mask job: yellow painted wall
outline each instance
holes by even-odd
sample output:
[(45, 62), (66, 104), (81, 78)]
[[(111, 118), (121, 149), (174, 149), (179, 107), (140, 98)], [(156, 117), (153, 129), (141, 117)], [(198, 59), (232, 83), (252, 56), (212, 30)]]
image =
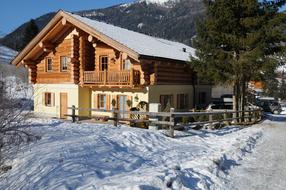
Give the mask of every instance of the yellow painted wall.
[[(91, 104), (93, 109), (95, 104), (94, 101), (94, 96), (98, 94), (115, 95), (115, 96), (120, 95), (132, 96), (132, 106), (130, 107), (136, 107), (140, 101), (144, 101), (148, 102), (149, 95), (148, 94), (148, 88), (145, 88), (141, 90), (134, 90), (130, 89), (126, 90), (113, 90), (113, 91), (109, 89), (101, 90), (93, 90), (91, 94)], [(93, 110), (92, 115), (96, 115), (111, 116), (111, 114), (110, 113), (98, 112), (94, 112)], [(136, 96), (138, 97), (138, 101), (136, 101)], [(112, 98), (111, 97), (110, 102), (112, 101)], [(97, 109), (96, 107), (95, 109)]]
[[(155, 85), (149, 87), (149, 103), (160, 103), (160, 95), (173, 95), (173, 98), (174, 108), (177, 108), (177, 95), (180, 94), (188, 94), (189, 100), (188, 99), (189, 104), (188, 106), (191, 110), (194, 106), (194, 98), (193, 100), (194, 93), (193, 86), (191, 85)], [(196, 102), (197, 104), (199, 99), (197, 95), (201, 92), (205, 92), (206, 94), (206, 104), (210, 103), (211, 101), (211, 86), (209, 85), (197, 85), (195, 86), (196, 92)]]
[[(72, 84), (36, 84), (32, 87), (34, 87), (34, 113), (39, 114), (50, 117), (60, 117), (60, 93), (67, 93), (68, 97), (68, 107), (70, 107), (74, 104), (77, 108), (79, 104), (79, 89), (78, 85)], [(50, 92), (55, 94), (54, 106), (52, 107), (48, 107), (44, 105), (44, 95), (42, 95), (46, 92)], [(71, 110), (68, 110), (68, 114), (71, 114)]]
[[(54, 117), (60, 117), (60, 93), (68, 93), (68, 107), (74, 106), (82, 108), (94, 108), (94, 97), (98, 94), (102, 94), (111, 95), (110, 102), (112, 101), (112, 96), (124, 95), (128, 96), (132, 98), (132, 107), (136, 107), (140, 101), (145, 101), (149, 103), (160, 103), (160, 95), (168, 95), (172, 94), (174, 98), (173, 100), (175, 109), (177, 105), (177, 94), (188, 94), (189, 98), (189, 109), (193, 108), (193, 89), (192, 85), (156, 85), (137, 90), (131, 89), (122, 89), (112, 90), (109, 88), (97, 90), (92, 90), (89, 88), (83, 88), (77, 85), (73, 84), (34, 84), (34, 109), (35, 113), (40, 114), (47, 116)], [(55, 94), (55, 103), (53, 107), (48, 107), (44, 105), (44, 92), (50, 92)], [(196, 94), (203, 91), (207, 93), (207, 101), (210, 101), (211, 94), (211, 90), (210, 86), (204, 85), (196, 86)], [(112, 114), (101, 112), (91, 112), (87, 110), (82, 110), (75, 113), (81, 116), (100, 115), (106, 115), (110, 116)], [(68, 110), (68, 114), (71, 114), (71, 110)], [(135, 97), (139, 97), (138, 98), (137, 102)]]

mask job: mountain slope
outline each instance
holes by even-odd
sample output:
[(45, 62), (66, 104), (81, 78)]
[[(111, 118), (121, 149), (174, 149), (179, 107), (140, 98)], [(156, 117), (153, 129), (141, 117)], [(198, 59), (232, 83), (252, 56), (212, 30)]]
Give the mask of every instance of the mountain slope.
[[(195, 22), (204, 15), (204, 8), (201, 0), (140, 0), (127, 4), (123, 4), (102, 9), (95, 9), (76, 12), (76, 14), (108, 23), (135, 31), (150, 35), (181, 42), (190, 45), (192, 36), (195, 34)], [(19, 50), (19, 44), (23, 43), (23, 35), (27, 22), (18, 28), (13, 32), (1, 39), (0, 42), (1, 43), (11, 48)], [(56, 13), (49, 13), (36, 19), (36, 23), (41, 30), (44, 27), (54, 15)]]

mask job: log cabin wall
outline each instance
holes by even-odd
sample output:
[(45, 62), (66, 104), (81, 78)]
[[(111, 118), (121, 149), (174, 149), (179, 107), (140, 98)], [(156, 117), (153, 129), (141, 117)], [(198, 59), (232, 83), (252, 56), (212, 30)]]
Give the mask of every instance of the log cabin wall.
[(194, 74), (187, 64), (187, 63), (177, 62), (169, 60), (163, 60), (142, 59), (141, 61), (143, 76), (144, 74), (144, 79), (151, 85), (177, 84), (186, 85), (190, 85), (194, 84), (192, 79)]
[(96, 48), (96, 70), (99, 71), (100, 69), (100, 60), (101, 56), (107, 56), (108, 58), (108, 71), (120, 71), (122, 62), (122, 60), (121, 56), (116, 57), (116, 55), (115, 50), (111, 47), (101, 42), (98, 42)]
[[(74, 43), (78, 43), (76, 38), (75, 40), (74, 37), (71, 33), (66, 38), (61, 41), (56, 47), (53, 52), (48, 53), (37, 65), (37, 83), (42, 84), (46, 84), (67, 83), (73, 83), (77, 81), (79, 77), (72, 77), (72, 74), (77, 71), (77, 66), (73, 67), (71, 63), (71, 59), (70, 58), (75, 55), (72, 52), (74, 46)], [(68, 63), (67, 70), (65, 71), (61, 71), (60, 64), (61, 55), (62, 56), (66, 56), (70, 59)], [(47, 71), (47, 61), (48, 57), (52, 59), (52, 69), (51, 71)], [(77, 50), (77, 48), (74, 49)]]

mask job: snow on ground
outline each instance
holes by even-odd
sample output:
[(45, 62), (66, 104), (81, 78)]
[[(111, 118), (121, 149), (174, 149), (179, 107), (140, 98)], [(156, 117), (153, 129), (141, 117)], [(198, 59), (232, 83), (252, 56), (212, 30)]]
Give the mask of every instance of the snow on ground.
[(116, 127), (99, 124), (75, 124), (53, 119), (31, 119), (30, 129), (36, 134), (42, 136), (41, 140), (28, 145), (22, 145), (16, 157), (9, 162), (14, 167), (9, 172), (2, 175), (0, 181), (0, 189), (126, 189), (168, 189), (167, 187), (174, 189), (210, 189), (214, 186), (222, 186), (224, 182), (219, 177), (219, 173), (226, 172), (254, 148), (255, 144), (263, 136), (263, 130), (257, 126), (245, 128), (235, 127), (228, 127), (218, 131), (202, 131), (176, 132), (176, 139), (167, 138), (161, 131), (152, 131), (122, 126)]
[(242, 160), (237, 163), (239, 166), (232, 169), (226, 177), (226, 185), (221, 189), (230, 190), (228, 189), (237, 190), (242, 190), (255, 189), (260, 190), (265, 189), (280, 190), (284, 190), (286, 186), (286, 150), (286, 122), (269, 122), (269, 121), (264, 124), (269, 125), (264, 129), (265, 131), (263, 137), (254, 150), (253, 149), (253, 154), (248, 155)]

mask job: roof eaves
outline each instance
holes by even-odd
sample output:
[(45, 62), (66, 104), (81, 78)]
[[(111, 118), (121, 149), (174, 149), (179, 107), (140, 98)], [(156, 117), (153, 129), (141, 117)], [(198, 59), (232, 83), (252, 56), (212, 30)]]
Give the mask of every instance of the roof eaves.
[(21, 60), (23, 60), (26, 55), (36, 46), (39, 42), (48, 32), (50, 28), (54, 27), (59, 20), (63, 17), (63, 11), (61, 10), (60, 9), (57, 13), (47, 25), (38, 33), (34, 39), (30, 41), (26, 47), (13, 59), (11, 63), (14, 65), (19, 66)]

